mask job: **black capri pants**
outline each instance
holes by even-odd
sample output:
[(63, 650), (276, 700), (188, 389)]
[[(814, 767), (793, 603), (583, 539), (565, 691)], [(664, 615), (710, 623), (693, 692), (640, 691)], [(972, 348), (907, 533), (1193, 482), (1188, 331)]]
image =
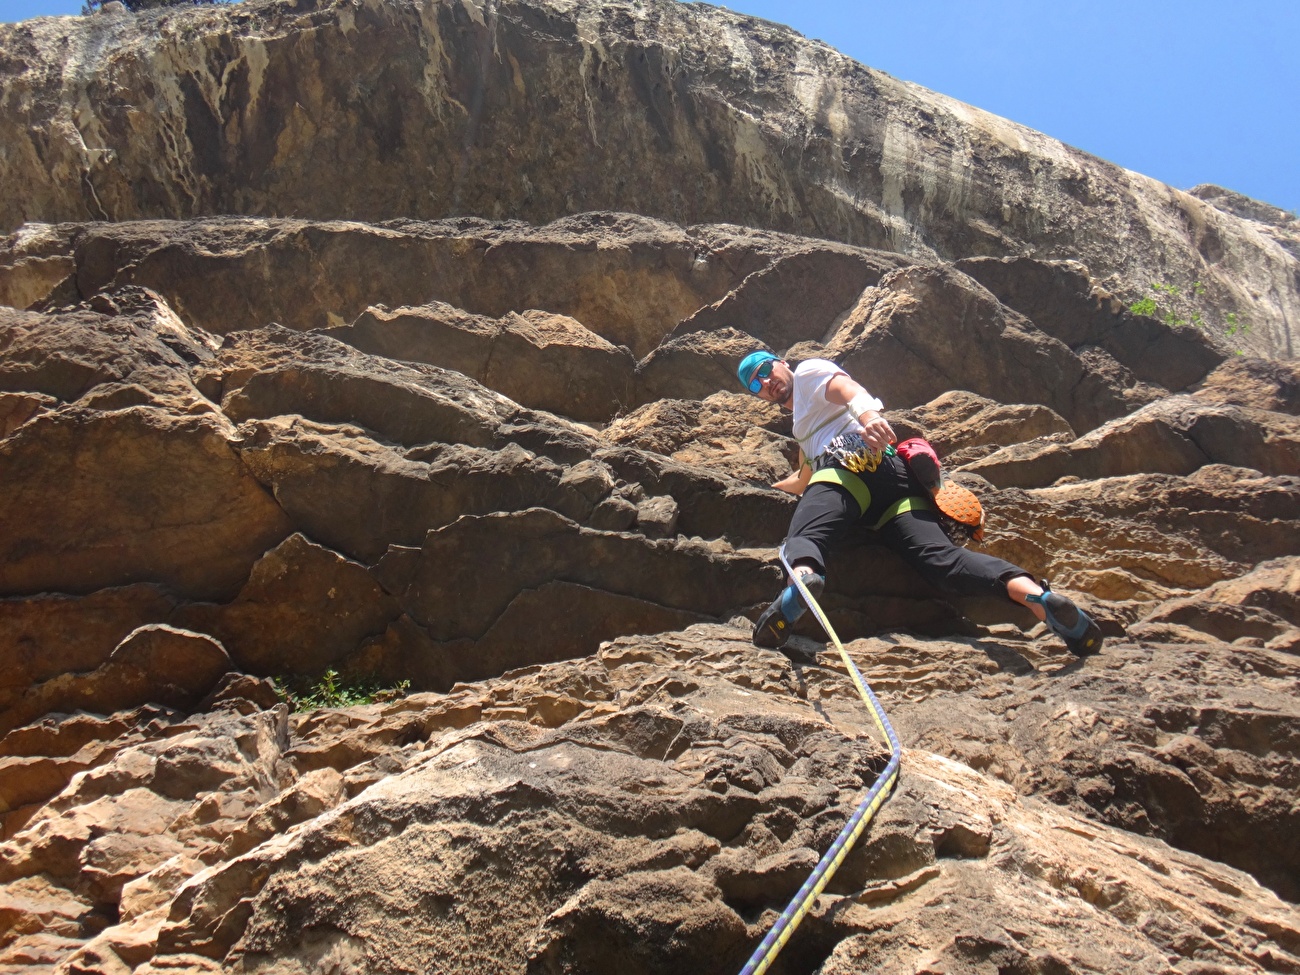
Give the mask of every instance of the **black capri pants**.
[[(1031, 576), (1027, 571), (1007, 561), (984, 553), (974, 552), (953, 543), (940, 526), (939, 517), (931, 508), (901, 513), (882, 526), (878, 533), (882, 541), (917, 571), (928, 584), (943, 592), (956, 595), (1008, 597), (1006, 583), (1018, 576)], [(877, 499), (873, 491), (873, 502), (865, 517), (861, 515), (858, 503), (846, 488), (830, 483), (813, 483), (805, 490), (793, 515), (786, 543), (786, 555), (792, 565), (801, 561), (811, 564), (819, 574), (825, 575), (826, 557), (854, 534), (860, 520), (881, 514), (894, 501), (910, 492), (899, 493), (895, 498)]]

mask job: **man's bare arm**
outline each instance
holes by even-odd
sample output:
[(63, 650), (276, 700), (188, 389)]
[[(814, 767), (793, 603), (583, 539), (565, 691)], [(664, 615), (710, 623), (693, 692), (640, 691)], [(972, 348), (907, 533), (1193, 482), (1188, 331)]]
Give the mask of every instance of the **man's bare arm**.
[[(881, 450), (897, 440), (893, 429), (878, 409), (868, 407), (855, 415), (863, 429), (862, 439), (872, 450)], [(863, 387), (846, 374), (839, 373), (828, 382), (825, 395), (828, 401), (835, 404), (848, 406), (852, 409), (863, 402), (878, 403)]]
[(800, 497), (807, 487), (813, 473), (811, 465), (800, 450), (799, 457), (799, 469), (771, 486), (775, 488)]

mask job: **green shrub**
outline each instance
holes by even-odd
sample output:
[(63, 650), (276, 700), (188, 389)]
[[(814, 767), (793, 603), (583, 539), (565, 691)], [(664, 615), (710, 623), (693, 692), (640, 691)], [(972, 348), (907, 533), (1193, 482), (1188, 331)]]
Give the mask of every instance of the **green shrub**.
[(278, 677), (274, 679), (277, 691), (282, 700), (290, 704), (293, 711), (311, 711), (326, 708), (341, 708), (372, 703), (404, 696), (411, 686), (408, 679), (387, 686), (374, 676), (344, 678), (331, 668), (316, 679), (300, 677), (294, 678)]
[[(1134, 314), (1157, 319), (1172, 327), (1185, 326), (1207, 329), (1209, 325), (1195, 304), (1203, 298), (1207, 289), (1201, 281), (1193, 282), (1191, 295), (1185, 296), (1176, 285), (1152, 281), (1148, 294), (1131, 304), (1128, 310)], [(1226, 337), (1244, 335), (1249, 329), (1249, 324), (1235, 312), (1228, 312), (1225, 317), (1223, 333)]]

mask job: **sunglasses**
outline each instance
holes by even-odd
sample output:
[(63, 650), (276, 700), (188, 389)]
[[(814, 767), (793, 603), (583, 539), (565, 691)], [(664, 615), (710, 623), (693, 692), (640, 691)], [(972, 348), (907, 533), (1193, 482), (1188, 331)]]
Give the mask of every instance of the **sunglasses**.
[(761, 392), (762, 386), (762, 380), (767, 379), (771, 374), (775, 360), (768, 359), (764, 361), (757, 369), (754, 376), (748, 384), (748, 388), (751, 393), (757, 394)]

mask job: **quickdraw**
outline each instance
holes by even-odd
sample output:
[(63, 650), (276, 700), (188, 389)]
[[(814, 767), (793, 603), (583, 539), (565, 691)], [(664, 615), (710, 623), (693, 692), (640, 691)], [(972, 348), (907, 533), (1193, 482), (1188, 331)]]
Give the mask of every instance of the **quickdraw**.
[(884, 450), (873, 450), (855, 433), (846, 433), (835, 437), (827, 446), (821, 457), (826, 465), (832, 464), (855, 473), (875, 473), (885, 456), (894, 454), (893, 447), (888, 447)]
[(778, 553), (787, 573), (794, 581), (802, 597), (836, 647), (864, 703), (868, 706), (883, 737), (889, 742), (891, 753), (889, 762), (805, 882), (751, 956), (740, 975), (762, 975), (775, 960), (815, 901), (830, 881), (897, 781), (901, 757), (901, 745), (882, 707), (850, 658), (820, 606), (788, 562), (783, 544)]

